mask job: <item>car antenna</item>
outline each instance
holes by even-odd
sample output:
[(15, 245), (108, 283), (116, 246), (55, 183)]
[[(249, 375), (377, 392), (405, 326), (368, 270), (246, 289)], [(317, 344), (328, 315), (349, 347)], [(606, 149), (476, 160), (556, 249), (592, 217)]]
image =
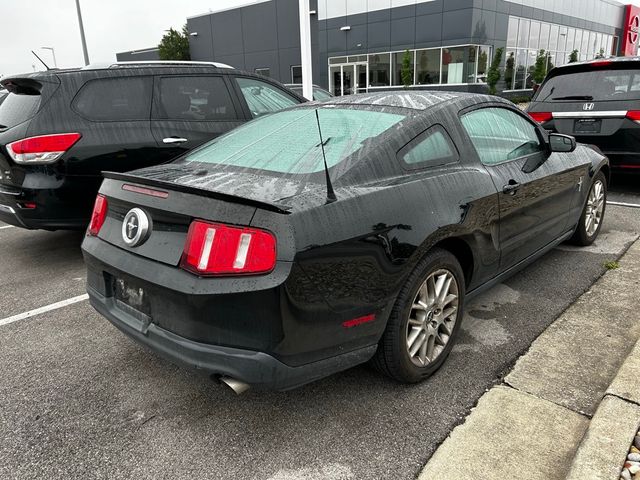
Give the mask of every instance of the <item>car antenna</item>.
[(45, 67), (47, 71), (51, 70), (45, 62), (32, 50), (31, 51), (31, 52)]
[(327, 191), (327, 204), (334, 202), (337, 200), (331, 181), (328, 168), (324, 146), (325, 144), (323, 140), (319, 118), (318, 109), (316, 109), (315, 113), (320, 140), (320, 144), (322, 151), (325, 172)]

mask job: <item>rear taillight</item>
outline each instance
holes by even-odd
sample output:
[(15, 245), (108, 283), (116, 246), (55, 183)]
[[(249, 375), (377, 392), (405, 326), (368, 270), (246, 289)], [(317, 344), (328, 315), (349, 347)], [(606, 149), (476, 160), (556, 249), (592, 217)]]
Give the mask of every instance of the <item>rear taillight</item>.
[(626, 113), (626, 118), (627, 118), (637, 123), (640, 123), (640, 111), (635, 111), (631, 110)]
[(106, 198), (102, 195), (98, 194), (95, 202), (93, 211), (88, 229), (86, 234), (93, 236), (97, 236), (106, 219), (106, 215), (108, 207), (108, 203)]
[(537, 122), (541, 124), (545, 123), (553, 119), (553, 114), (550, 112), (529, 112), (529, 115)]
[(6, 146), (9, 155), (16, 163), (23, 164), (48, 164), (56, 161), (81, 138), (81, 134), (77, 133), (65, 133), (61, 134), (46, 135), (27, 138), (11, 143)]
[(270, 272), (276, 266), (276, 238), (268, 231), (246, 227), (237, 227), (216, 223), (212, 223), (196, 220), (191, 223), (187, 237), (181, 264), (183, 268), (199, 275), (232, 275), (257, 274)]

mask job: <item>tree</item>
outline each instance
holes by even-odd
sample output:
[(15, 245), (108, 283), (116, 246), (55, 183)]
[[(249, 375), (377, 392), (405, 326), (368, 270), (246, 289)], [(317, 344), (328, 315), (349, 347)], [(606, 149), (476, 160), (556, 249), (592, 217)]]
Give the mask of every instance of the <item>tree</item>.
[(409, 50), (405, 50), (402, 60), (401, 76), (402, 82), (405, 88), (407, 88), (413, 84), (413, 58), (411, 53)]
[(532, 76), (535, 83), (537, 84), (541, 84), (546, 76), (547, 72), (548, 56), (547, 52), (543, 48), (537, 54)]
[(513, 81), (515, 70), (515, 57), (512, 51), (507, 58), (505, 66), (505, 71), (504, 78), (507, 90), (513, 89)]
[(495, 52), (492, 62), (487, 74), (487, 83), (489, 87), (489, 92), (492, 96), (496, 94), (496, 86), (501, 77), (500, 66), (504, 49), (499, 47)]
[(163, 36), (158, 46), (159, 52), (159, 56), (161, 60), (176, 60), (181, 61), (190, 60), (189, 39), (189, 35), (186, 24), (184, 25), (181, 32), (170, 28), (168, 32)]
[(578, 55), (579, 53), (577, 49), (572, 51), (569, 57), (569, 62), (567, 63), (573, 63), (578, 62)]

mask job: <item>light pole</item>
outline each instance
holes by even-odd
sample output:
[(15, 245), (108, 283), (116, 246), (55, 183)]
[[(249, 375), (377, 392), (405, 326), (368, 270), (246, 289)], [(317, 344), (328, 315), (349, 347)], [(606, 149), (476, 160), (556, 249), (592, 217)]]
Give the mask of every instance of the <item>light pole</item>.
[(313, 97), (312, 61), (311, 40), (310, 15), (309, 0), (299, 0), (300, 37), (301, 41), (301, 61), (303, 92), (303, 96), (312, 101)]
[(54, 67), (57, 68), (57, 63), (55, 53), (55, 51), (53, 47), (49, 47), (43, 46), (40, 48), (43, 49), (50, 50), (52, 54), (53, 57)]
[(79, 0), (76, 0), (77, 13), (79, 25), (81, 40), (83, 51), (85, 65), (89, 65), (89, 59), (86, 42), (81, 12)]

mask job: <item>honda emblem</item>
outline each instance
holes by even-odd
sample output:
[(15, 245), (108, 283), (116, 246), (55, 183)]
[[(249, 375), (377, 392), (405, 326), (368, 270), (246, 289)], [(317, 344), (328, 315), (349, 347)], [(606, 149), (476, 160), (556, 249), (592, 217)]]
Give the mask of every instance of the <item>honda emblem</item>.
[(594, 108), (594, 103), (585, 103), (583, 107), (583, 110), (586, 111), (592, 111)]

